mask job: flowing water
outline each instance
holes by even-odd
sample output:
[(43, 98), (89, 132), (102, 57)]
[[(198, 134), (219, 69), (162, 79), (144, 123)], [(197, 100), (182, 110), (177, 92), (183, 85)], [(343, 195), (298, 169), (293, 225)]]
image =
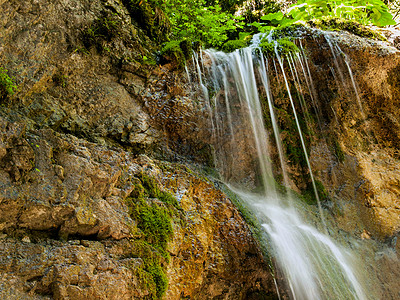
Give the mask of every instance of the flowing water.
[[(296, 129), (307, 164), (317, 200), (318, 196), (301, 127), (299, 123), (298, 113), (306, 113), (305, 103), (302, 104), (302, 111), (298, 112), (289, 86), (284, 64), (286, 59), (289, 64), (293, 81), (300, 83), (300, 74), (304, 75), (308, 89), (312, 95), (313, 83), (304, 54), (283, 58), (276, 50), (276, 60), (264, 57), (257, 45), (257, 36), (253, 46), (227, 54), (206, 49), (194, 62), (199, 73), (200, 83), (205, 95), (209, 99), (215, 145), (216, 164), (224, 181), (246, 204), (256, 217), (267, 237), (266, 241), (279, 269), (283, 272), (291, 299), (368, 299), (353, 267), (353, 258), (351, 253), (340, 246), (328, 235), (321, 205), (318, 201), (320, 223), (319, 230), (305, 221), (299, 201), (289, 187), (290, 180), (286, 170), (286, 159), (282, 144), (271, 88), (270, 71), (275, 70), (283, 79), (282, 86), (286, 87), (290, 105), (290, 113), (296, 125)], [(280, 169), (282, 176), (281, 182), (286, 189), (278, 189), (273, 173), (273, 168)], [(272, 162), (271, 149), (277, 149), (279, 159), (275, 167)], [(266, 130), (265, 118), (269, 120), (272, 132)], [(203, 69), (208, 76), (208, 81), (202, 74)]]

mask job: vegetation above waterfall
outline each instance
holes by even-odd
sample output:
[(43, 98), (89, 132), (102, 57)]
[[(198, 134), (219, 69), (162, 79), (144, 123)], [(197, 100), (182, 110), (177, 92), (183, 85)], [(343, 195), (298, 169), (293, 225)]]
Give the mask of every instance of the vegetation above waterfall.
[(252, 0), (248, 1), (238, 0), (201, 0), (197, 1), (183, 0), (147, 0), (147, 2), (154, 3), (163, 10), (170, 22), (171, 33), (169, 39), (180, 41), (184, 40), (201, 41), (205, 47), (213, 47), (230, 51), (235, 48), (245, 46), (251, 35), (258, 32), (267, 32), (272, 29), (280, 28), (297, 23), (307, 23), (311, 26), (321, 20), (331, 19), (344, 20), (339, 22), (332, 22), (342, 24), (352, 20), (355, 24), (368, 25), (373, 25), (381, 27), (396, 24), (388, 6), (382, 0), (357, 0), (335, 1), (313, 0), (299, 0), (288, 7), (281, 1), (272, 1)]

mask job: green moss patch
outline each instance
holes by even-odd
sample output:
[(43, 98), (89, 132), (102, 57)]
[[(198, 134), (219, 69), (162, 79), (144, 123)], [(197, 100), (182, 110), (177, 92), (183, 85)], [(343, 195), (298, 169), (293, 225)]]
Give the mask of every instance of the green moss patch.
[(180, 69), (184, 68), (187, 59), (191, 58), (193, 50), (193, 46), (191, 42), (186, 39), (181, 40), (175, 40), (165, 43), (162, 48), (160, 52), (162, 59), (162, 64), (169, 63), (173, 63)]
[(290, 53), (294, 53), (300, 51), (296, 44), (288, 38), (282, 38), (277, 40), (269, 41), (265, 38), (261, 41), (260, 46), (264, 54), (269, 54), (275, 57), (276, 53), (275, 49), (276, 49), (279, 55), (286, 55)]
[[(309, 182), (307, 186), (306, 190), (303, 191), (300, 197), (304, 202), (311, 205), (315, 205), (317, 204), (317, 200), (315, 196), (314, 188), (313, 187), (312, 182)], [(318, 180), (315, 180), (315, 184), (316, 188), (320, 201), (325, 201), (329, 199), (329, 194), (322, 183)]]
[(13, 78), (9, 77), (8, 72), (8, 70), (2, 67), (0, 67), (0, 101), (1, 103), (5, 101), (8, 97), (13, 95), (18, 87), (14, 84)]
[(247, 42), (243, 40), (230, 40), (226, 42), (225, 42), (222, 47), (222, 51), (229, 53), (234, 51), (237, 49), (244, 48), (248, 46), (248, 42)]
[(132, 256), (139, 257), (143, 260), (143, 265), (134, 269), (134, 272), (138, 279), (142, 288), (148, 291), (149, 295), (148, 299), (160, 299), (165, 293), (167, 289), (168, 285), (168, 280), (162, 265), (165, 260), (152, 245), (144, 241), (140, 240), (138, 241), (133, 241), (133, 245), (134, 253), (132, 253)]
[(158, 299), (162, 297), (167, 289), (168, 283), (163, 264), (170, 259), (167, 250), (167, 244), (173, 238), (172, 218), (180, 208), (177, 200), (173, 195), (160, 189), (156, 179), (144, 173), (140, 173), (133, 180), (135, 184), (134, 188), (130, 195), (125, 201), (128, 207), (131, 218), (137, 222), (137, 226), (141, 233), (141, 239), (133, 240), (135, 252), (131, 256), (143, 258), (143, 266), (134, 270), (144, 288), (149, 291), (150, 299)]
[(147, 33), (154, 41), (161, 43), (167, 40), (171, 29), (170, 21), (163, 11), (161, 10), (156, 1), (152, 0), (122, 0), (123, 3), (129, 12), (132, 19), (136, 21)]

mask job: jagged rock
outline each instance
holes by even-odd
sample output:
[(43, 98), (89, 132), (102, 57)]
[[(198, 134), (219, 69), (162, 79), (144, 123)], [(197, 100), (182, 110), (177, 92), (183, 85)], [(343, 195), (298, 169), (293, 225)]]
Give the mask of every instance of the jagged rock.
[[(172, 255), (165, 267), (170, 282), (165, 298), (178, 300), (182, 296), (205, 298), (221, 296), (227, 299), (245, 298), (248, 293), (257, 292), (272, 293), (272, 278), (259, 250), (242, 218), (226, 196), (210, 183), (189, 172), (186, 167), (154, 161), (144, 156), (134, 159), (131, 154), (116, 148), (112, 149), (48, 129), (40, 129), (25, 133), (21, 130), (13, 140), (7, 142), (7, 153), (22, 144), (31, 145), (18, 153), (23, 157), (32, 157), (35, 163), (28, 169), (23, 169), (21, 179), (11, 176), (12, 170), (2, 172), (0, 209), (4, 212), (0, 216), (1, 231), (8, 235), (0, 241), (0, 272), (2, 276), (0, 295), (8, 299), (40, 299), (44, 298), (65, 299), (143, 299), (149, 294), (135, 271), (144, 264), (135, 253), (131, 239), (137, 239), (141, 234), (136, 222), (131, 216), (125, 202), (135, 187), (135, 175), (144, 172), (155, 178), (167, 190), (177, 197), (182, 210), (178, 219), (173, 219), (174, 237), (168, 245), (167, 251)], [(19, 128), (19, 124), (0, 119), (1, 127), (11, 129), (2, 134), (11, 137), (14, 128)]]
[[(8, 29), (0, 33), (0, 63), (8, 69), (10, 76), (14, 76), (19, 88), (13, 99), (20, 112), (42, 126), (46, 126), (105, 144), (117, 143), (127, 145), (140, 152), (155, 151), (161, 156), (168, 158), (174, 157), (176, 153), (186, 155), (201, 151), (206, 147), (206, 135), (199, 130), (199, 124), (205, 122), (205, 112), (201, 111), (202, 104), (187, 97), (192, 94), (186, 78), (155, 65), (154, 54), (156, 47), (143, 32), (139, 25), (146, 27), (145, 24), (136, 24), (120, 1), (112, 0), (106, 1), (58, 1), (50, 3), (46, 0), (32, 1), (23, 6), (17, 1), (1, 2), (1, 26)], [(116, 24), (112, 28), (102, 25), (105, 20), (111, 20), (109, 24)], [(210, 158), (198, 156), (204, 161)], [(2, 152), (0, 143), (0, 157)]]

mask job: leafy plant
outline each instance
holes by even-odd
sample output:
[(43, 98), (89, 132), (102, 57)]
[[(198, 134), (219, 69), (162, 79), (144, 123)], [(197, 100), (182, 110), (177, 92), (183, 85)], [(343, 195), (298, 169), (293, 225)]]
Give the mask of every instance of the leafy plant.
[(238, 17), (236, 18), (231, 14), (223, 11), (219, 4), (211, 5), (207, 6), (207, 0), (201, 0), (195, 1), (191, 0), (175, 0), (171, 1), (166, 1), (164, 5), (164, 9), (170, 20), (172, 25), (172, 31), (173, 39), (180, 40), (184, 38), (190, 39), (194, 41), (199, 40), (203, 42), (206, 47), (220, 47), (228, 38), (229, 34), (234, 32), (243, 25), (242, 18)]
[(284, 14), (280, 11), (260, 17), (263, 23), (254, 22), (252, 25), (258, 28), (259, 32), (266, 32), (274, 28), (286, 26), (293, 24), (297, 22), (314, 20), (315, 19), (322, 19), (328, 17), (333, 18), (337, 18), (355, 21), (363, 25), (374, 25), (382, 27), (384, 26), (396, 24), (386, 4), (380, 0), (352, 0), (338, 1), (316, 0), (299, 0), (289, 8), (286, 14)]
[(12, 78), (8, 76), (8, 70), (2, 67), (0, 67), (0, 101), (4, 101), (7, 97), (12, 96), (15, 92), (17, 88), (17, 87), (14, 83)]
[(356, 0), (336, 1), (314, 0), (299, 0), (296, 4), (290, 7), (288, 13), (295, 21), (300, 20), (309, 20), (326, 16), (348, 19), (356, 21), (364, 25), (372, 24), (380, 27), (388, 25), (392, 25), (396, 24), (385, 3), (380, 0)]

